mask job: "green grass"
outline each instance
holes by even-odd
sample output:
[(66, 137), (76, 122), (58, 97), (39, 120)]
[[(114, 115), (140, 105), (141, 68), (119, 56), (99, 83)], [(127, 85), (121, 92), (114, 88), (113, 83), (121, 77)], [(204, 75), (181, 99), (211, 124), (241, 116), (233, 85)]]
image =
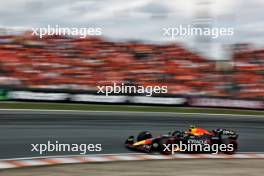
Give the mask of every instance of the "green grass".
[(190, 113), (203, 113), (222, 114), (255, 115), (263, 115), (264, 118), (264, 111), (248, 110), (225, 109), (215, 108), (187, 108), (177, 107), (155, 106), (143, 106), (121, 105), (106, 105), (84, 104), (77, 104), (55, 103), (45, 103), (25, 102), (0, 102), (0, 109), (31, 109), (54, 110), (71, 110), (94, 111), (125, 111), (138, 112), (136, 111), (143, 112), (167, 112)]

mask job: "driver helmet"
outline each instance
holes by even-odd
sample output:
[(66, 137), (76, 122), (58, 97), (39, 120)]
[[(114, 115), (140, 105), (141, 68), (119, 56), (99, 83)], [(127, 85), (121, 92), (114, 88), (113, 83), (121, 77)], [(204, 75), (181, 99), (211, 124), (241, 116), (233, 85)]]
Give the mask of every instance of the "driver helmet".
[(195, 125), (190, 125), (188, 131), (188, 132), (192, 132), (193, 128), (194, 129), (198, 127)]

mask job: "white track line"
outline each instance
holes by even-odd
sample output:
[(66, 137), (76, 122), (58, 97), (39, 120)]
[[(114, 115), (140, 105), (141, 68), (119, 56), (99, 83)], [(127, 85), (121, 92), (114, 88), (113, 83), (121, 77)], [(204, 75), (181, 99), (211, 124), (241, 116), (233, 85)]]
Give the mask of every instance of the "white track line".
[[(201, 116), (205, 115), (212, 116), (219, 116), (238, 117), (259, 117), (264, 118), (264, 115), (254, 115), (236, 114), (222, 114), (204, 113), (200, 113), (176, 112), (154, 112), (136, 111), (102, 111), (76, 110), (58, 110), (40, 109), (0, 109), (0, 111), (7, 111), (10, 113), (16, 113), (19, 111), (25, 113), (25, 112), (40, 113), (48, 112), (48, 113), (52, 112), (64, 114), (73, 113), (81, 113), (86, 114), (91, 113), (110, 114), (108, 113), (119, 114), (143, 114), (164, 115), (164, 114), (171, 115), (197, 115)], [(246, 109), (245, 111), (247, 111)]]

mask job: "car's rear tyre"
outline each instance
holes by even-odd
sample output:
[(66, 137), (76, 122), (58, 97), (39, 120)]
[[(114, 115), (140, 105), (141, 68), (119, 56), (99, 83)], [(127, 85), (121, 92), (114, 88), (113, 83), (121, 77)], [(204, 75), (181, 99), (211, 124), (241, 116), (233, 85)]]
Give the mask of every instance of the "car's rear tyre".
[(134, 136), (129, 136), (125, 142), (125, 145), (133, 145), (134, 141)]
[(171, 155), (172, 153), (172, 145), (173, 143), (171, 139), (169, 138), (164, 138), (160, 140), (159, 145), (159, 150), (161, 154), (167, 155)]
[(140, 141), (145, 140), (151, 138), (152, 138), (152, 134), (148, 131), (142, 131), (144, 132), (140, 132), (137, 137), (137, 141)]

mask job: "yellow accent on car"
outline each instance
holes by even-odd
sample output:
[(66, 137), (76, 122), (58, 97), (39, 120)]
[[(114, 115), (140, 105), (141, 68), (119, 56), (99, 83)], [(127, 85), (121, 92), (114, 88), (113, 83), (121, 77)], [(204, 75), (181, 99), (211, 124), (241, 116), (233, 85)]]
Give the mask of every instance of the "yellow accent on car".
[(132, 145), (135, 146), (136, 146), (148, 144), (146, 142), (146, 140), (142, 140), (142, 141), (137, 142)]

